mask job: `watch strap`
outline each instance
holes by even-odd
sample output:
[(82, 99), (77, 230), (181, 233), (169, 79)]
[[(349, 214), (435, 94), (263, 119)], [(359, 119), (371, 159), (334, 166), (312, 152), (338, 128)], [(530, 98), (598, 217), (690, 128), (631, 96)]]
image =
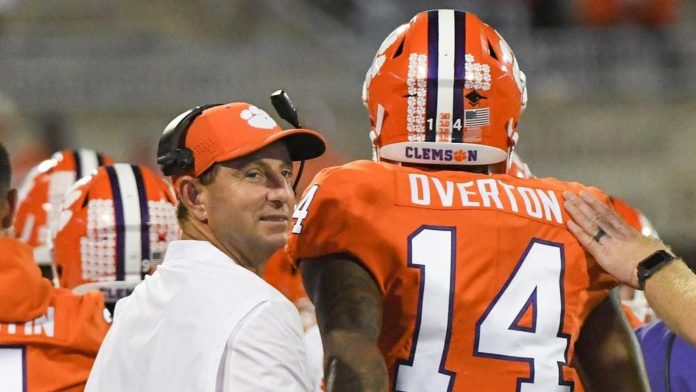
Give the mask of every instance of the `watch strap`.
[(665, 250), (658, 250), (640, 262), (637, 267), (637, 276), (640, 289), (644, 290), (646, 280), (659, 270), (674, 260), (675, 260), (675, 256)]

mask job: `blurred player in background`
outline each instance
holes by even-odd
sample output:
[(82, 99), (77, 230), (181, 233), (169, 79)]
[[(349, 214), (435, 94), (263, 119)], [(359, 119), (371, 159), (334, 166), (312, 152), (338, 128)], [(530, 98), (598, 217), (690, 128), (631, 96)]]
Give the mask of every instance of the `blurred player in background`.
[(19, 199), (14, 223), (15, 237), (29, 244), (34, 250), (34, 256), (42, 271), (45, 278), (54, 279), (51, 269), (52, 257), (52, 251), (51, 238), (62, 199), (67, 189), (82, 177), (90, 174), (100, 166), (113, 163), (113, 159), (93, 150), (85, 149), (66, 149), (55, 153), (48, 159), (41, 162), (30, 171), (19, 189)]
[(137, 285), (161, 263), (168, 243), (181, 237), (175, 211), (176, 200), (168, 182), (144, 166), (123, 163), (101, 167), (92, 174), (75, 183), (66, 193), (62, 206), (56, 219), (53, 247), (54, 262), (61, 287), (66, 287), (77, 293), (98, 290), (104, 294), (107, 305), (111, 311), (118, 300), (130, 294)]
[(30, 246), (7, 235), (14, 211), (16, 191), (10, 188), (11, 171), (7, 151), (0, 144), (0, 223), (0, 346), (0, 390), (5, 392), (42, 391), (82, 391), (102, 340), (107, 332), (110, 319), (105, 311), (102, 294), (94, 292), (78, 296), (65, 289), (52, 287), (51, 282), (41, 276)]
[[(584, 189), (582, 185), (549, 180), (520, 180), (504, 175), (509, 154), (517, 140), (517, 121), (526, 103), (525, 79), (509, 46), (496, 31), (472, 14), (448, 10), (424, 11), (386, 37), (366, 75), (363, 95), (372, 123), (371, 137), (378, 162), (359, 161), (323, 171), (315, 179), (296, 208), (287, 252), (301, 269), (306, 288), (315, 305), (325, 347), (327, 387), (336, 391), (454, 391), (471, 390), (584, 391), (574, 361), (574, 344), (589, 313), (616, 283), (591, 260), (564, 226), (566, 216), (559, 203), (563, 191)], [(606, 378), (605, 390), (644, 390), (639, 365), (627, 368), (599, 369)], [(604, 360), (588, 356), (582, 364)]]

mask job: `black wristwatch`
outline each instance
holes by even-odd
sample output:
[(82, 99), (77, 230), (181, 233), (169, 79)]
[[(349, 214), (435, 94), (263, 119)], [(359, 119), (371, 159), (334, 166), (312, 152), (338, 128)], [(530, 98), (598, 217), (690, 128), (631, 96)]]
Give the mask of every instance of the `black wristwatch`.
[(640, 289), (644, 291), (645, 281), (659, 270), (674, 260), (675, 260), (675, 256), (664, 250), (658, 250), (639, 263), (637, 267), (637, 276)]

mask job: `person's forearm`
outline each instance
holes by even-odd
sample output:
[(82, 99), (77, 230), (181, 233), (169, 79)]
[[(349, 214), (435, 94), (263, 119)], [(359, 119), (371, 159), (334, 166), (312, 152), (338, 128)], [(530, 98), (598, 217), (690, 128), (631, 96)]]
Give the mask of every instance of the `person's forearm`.
[(680, 258), (661, 269), (648, 279), (645, 284), (645, 294), (648, 302), (658, 315), (675, 333), (696, 346), (696, 276)]
[(388, 377), (383, 358), (376, 345), (366, 342), (357, 333), (340, 333), (341, 336), (327, 339), (326, 345), (328, 349), (326, 353), (326, 360), (325, 379), (327, 392), (386, 392), (388, 388)]
[(610, 296), (597, 306), (587, 318), (575, 347), (575, 356), (572, 362), (578, 370), (585, 390), (589, 392), (612, 391), (616, 392), (623, 391), (629, 392), (649, 391), (650, 389), (641, 354), (635, 334), (626, 321), (620, 302), (616, 296)]

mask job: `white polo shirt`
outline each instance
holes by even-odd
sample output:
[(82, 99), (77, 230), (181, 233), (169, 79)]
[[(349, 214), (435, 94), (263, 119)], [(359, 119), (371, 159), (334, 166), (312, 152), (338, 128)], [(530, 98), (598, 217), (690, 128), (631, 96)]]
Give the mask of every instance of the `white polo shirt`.
[(99, 352), (87, 384), (87, 391), (310, 391), (301, 321), (297, 310), (285, 297), (255, 274), (239, 265), (209, 242), (185, 240), (170, 242), (163, 264), (128, 296), (117, 303), (114, 322)]

